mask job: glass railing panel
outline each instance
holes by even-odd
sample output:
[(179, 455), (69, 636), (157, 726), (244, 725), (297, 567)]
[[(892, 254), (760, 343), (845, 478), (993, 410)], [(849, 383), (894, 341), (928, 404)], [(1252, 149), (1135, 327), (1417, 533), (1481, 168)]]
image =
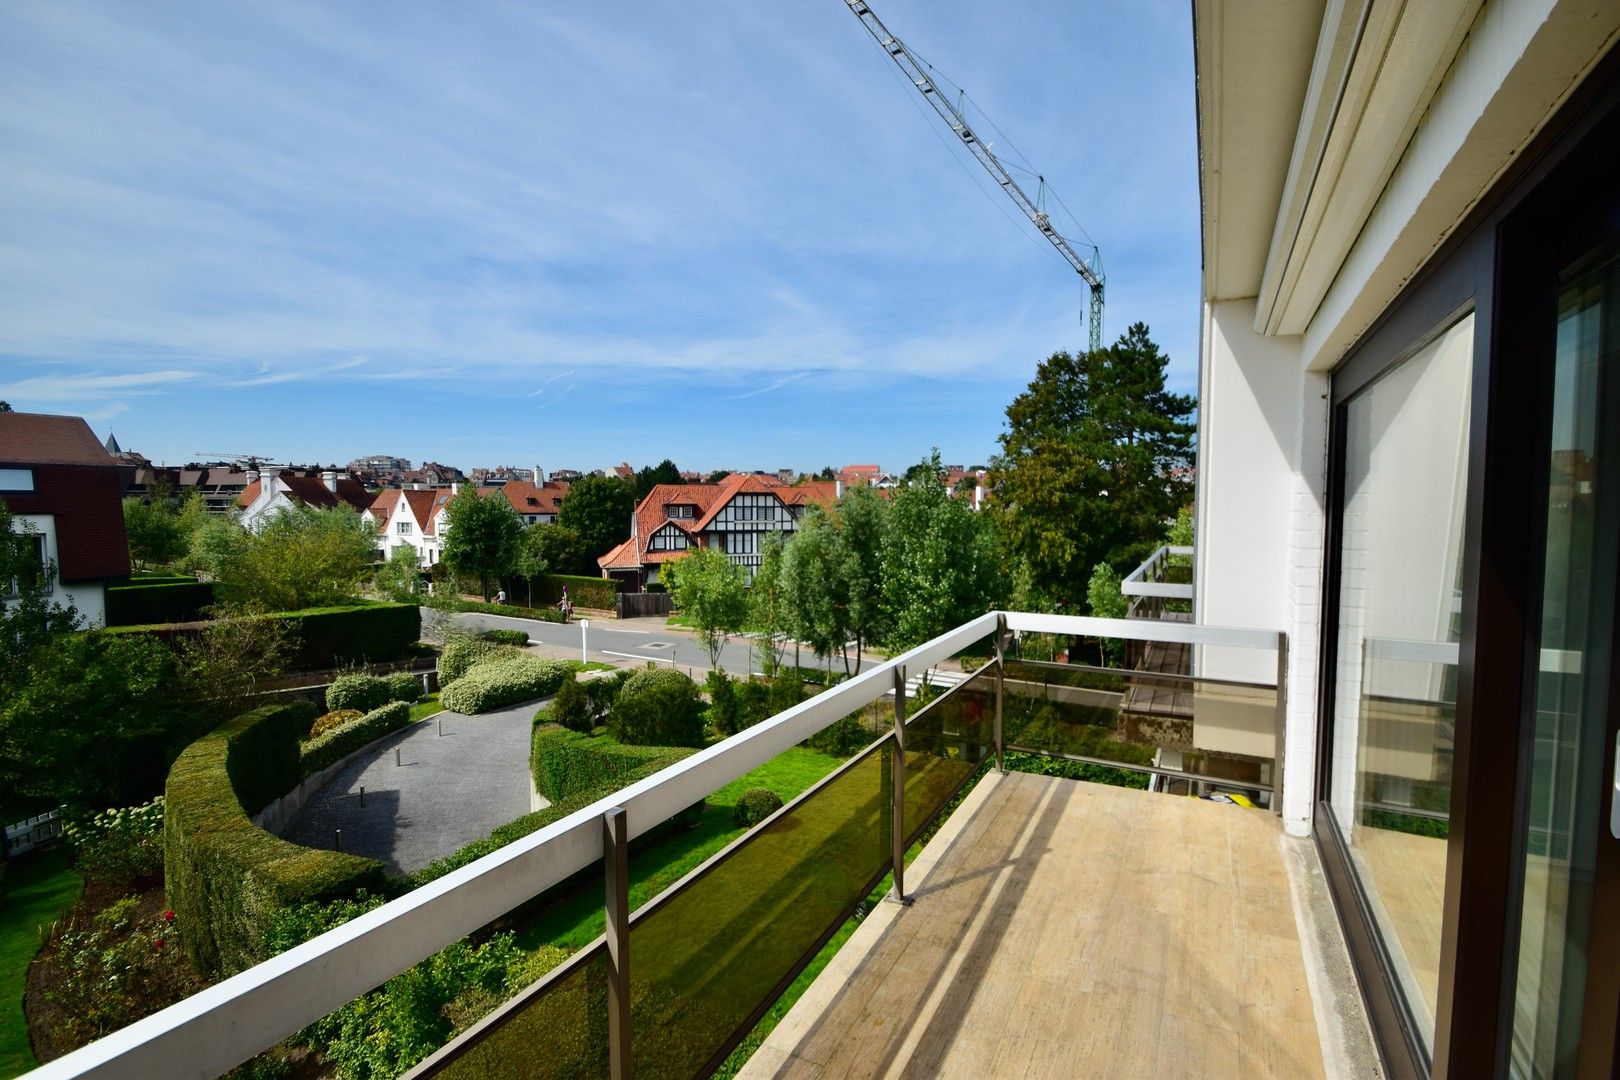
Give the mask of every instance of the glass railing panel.
[(994, 752), (995, 675), (992, 664), (927, 704), (906, 722), (906, 765), (904, 781), (904, 816), (906, 840), (908, 847)]
[(632, 1056), (639, 1076), (702, 1077), (718, 1064), (888, 871), (891, 857), (890, 805), (894, 743), (884, 738), (632, 916), (629, 944), (633, 1041)]
[(1203, 780), (1260, 790), (1271, 787), (1276, 750), (1277, 692), (1274, 686), (1193, 677), (1180, 674), (1009, 660), (1006, 667), (1003, 733), (1007, 745), (1034, 752), (1074, 757), (1143, 770), (1156, 770), (1167, 778), (1182, 772)]
[(432, 1076), (454, 1080), (591, 1080), (608, 1077), (607, 985), (608, 969), (606, 945), (599, 939), (474, 1026), (465, 1036), (419, 1066), (408, 1080)]

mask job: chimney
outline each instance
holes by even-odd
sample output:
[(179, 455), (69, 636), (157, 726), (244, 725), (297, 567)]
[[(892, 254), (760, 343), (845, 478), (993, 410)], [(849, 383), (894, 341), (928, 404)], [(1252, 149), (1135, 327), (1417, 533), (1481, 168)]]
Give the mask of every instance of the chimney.
[(540, 487), (544, 485), (544, 474), (542, 468), (537, 464), (532, 467), (533, 475), (533, 486)]
[(331, 470), (326, 470), (321, 473), (321, 480), (328, 491), (336, 493), (337, 488), (337, 474)]
[(838, 478), (834, 480), (835, 486), (835, 498), (840, 499), (844, 496), (844, 484), (842, 478)]
[(248, 468), (245, 473), (245, 480), (247, 484), (252, 484), (258, 481), (260, 477), (259, 471), (255, 468)]
[(459, 482), (452, 482), (450, 486), (452, 495), (458, 494), (460, 485), (459, 486)]

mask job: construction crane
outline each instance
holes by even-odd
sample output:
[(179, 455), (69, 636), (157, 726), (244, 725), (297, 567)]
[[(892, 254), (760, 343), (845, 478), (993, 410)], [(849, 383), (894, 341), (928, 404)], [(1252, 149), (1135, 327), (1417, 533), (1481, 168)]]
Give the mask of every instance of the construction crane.
[(969, 125), (964, 104), (951, 102), (936, 84), (932, 67), (889, 31), (864, 0), (845, 0), (848, 7), (904, 75), (975, 158), (1063, 258), (1079, 275), (1090, 289), (1089, 332), (1090, 349), (1101, 348), (1105, 280), (1097, 247), (1088, 243), (1092, 257), (1088, 260), (1076, 251), (1074, 245), (1053, 226), (1044, 205), (1046, 188), (1044, 177), (1037, 176), (1037, 196), (1033, 201), (986, 142)]
[(216, 461), (230, 461), (234, 463), (245, 463), (251, 468), (257, 468), (260, 464), (271, 462), (271, 458), (267, 456), (227, 451), (207, 451), (195, 450), (191, 453)]

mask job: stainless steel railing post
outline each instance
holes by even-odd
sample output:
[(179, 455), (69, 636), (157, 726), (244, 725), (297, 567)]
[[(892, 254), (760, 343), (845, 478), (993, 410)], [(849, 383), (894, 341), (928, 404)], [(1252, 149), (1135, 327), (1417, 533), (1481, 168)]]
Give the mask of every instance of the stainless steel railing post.
[(629, 922), (627, 814), (621, 807), (613, 807), (603, 814), (606, 924), (606, 941), (608, 964), (608, 1000), (607, 1004), (610, 1076), (615, 1080), (630, 1080), (632, 1075), (629, 964)]
[(906, 677), (904, 666), (897, 666), (893, 672), (894, 698), (894, 765), (892, 771), (891, 810), (892, 858), (892, 887), (889, 898), (903, 904), (908, 903), (904, 888), (905, 831), (904, 827), (905, 759)]
[(1288, 693), (1287, 679), (1288, 659), (1288, 639), (1285, 631), (1277, 634), (1277, 659), (1275, 737), (1272, 794), (1273, 812), (1280, 816), (1282, 812), (1284, 762), (1285, 758)]

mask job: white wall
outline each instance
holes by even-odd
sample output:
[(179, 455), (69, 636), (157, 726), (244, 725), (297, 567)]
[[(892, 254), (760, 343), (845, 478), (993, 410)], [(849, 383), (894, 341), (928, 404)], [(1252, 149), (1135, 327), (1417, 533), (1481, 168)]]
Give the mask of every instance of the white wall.
[[(99, 626), (105, 624), (105, 586), (100, 583), (79, 583), (64, 585), (58, 572), (52, 579), (51, 602), (63, 605), (72, 604), (87, 624)], [(33, 515), (15, 514), (12, 519), (14, 532), (32, 532), (45, 538), (45, 559), (59, 567), (60, 561), (54, 515)]]
[[(1316, 746), (1317, 654), (1320, 623), (1326, 453), (1326, 378), (1302, 371), (1298, 337), (1264, 337), (1254, 333), (1254, 299), (1205, 304), (1201, 374), (1195, 590), (1195, 617), (1201, 624), (1281, 631), (1289, 637), (1283, 819), (1288, 831), (1301, 836), (1309, 833)], [(1195, 658), (1195, 671), (1208, 676), (1271, 683), (1277, 676), (1276, 656), (1261, 651), (1205, 648)]]

